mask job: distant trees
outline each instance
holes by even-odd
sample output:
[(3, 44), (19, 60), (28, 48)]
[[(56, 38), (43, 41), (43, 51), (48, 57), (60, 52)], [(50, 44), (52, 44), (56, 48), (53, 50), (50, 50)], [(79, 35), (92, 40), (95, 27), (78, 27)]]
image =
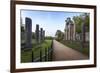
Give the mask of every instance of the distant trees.
[[(81, 35), (82, 34), (82, 31), (84, 31), (84, 33), (83, 34), (85, 34), (86, 32), (89, 32), (89, 24), (90, 24), (90, 18), (89, 18), (89, 14), (88, 13), (84, 13), (78, 16), (75, 16), (73, 17), (73, 20), (76, 26), (76, 33), (80, 35), (80, 37), (84, 35)], [(84, 22), (82, 16), (86, 17), (84, 18)], [(84, 26), (82, 25), (84, 23)], [(84, 28), (84, 30), (82, 30)], [(84, 36), (85, 36), (85, 35)]]
[(90, 21), (89, 14), (88, 13), (84, 13), (85, 17), (85, 19), (86, 31), (89, 32), (89, 27)]
[(24, 26), (21, 25), (21, 32), (24, 32), (25, 31)]
[(35, 32), (32, 32), (32, 38), (35, 39)]
[(22, 17), (19, 19), (21, 19), (20, 22), (21, 28), (21, 32), (24, 32), (25, 31), (24, 24), (22, 22)]
[(82, 30), (81, 26), (82, 28), (82, 21), (83, 23), (82, 18), (83, 14), (85, 16), (85, 20), (83, 21), (85, 21), (86, 31), (89, 31), (89, 27), (90, 21), (89, 14), (88, 13), (84, 13), (79, 16), (75, 16), (74, 15), (73, 20), (76, 25), (76, 31), (77, 33), (81, 33), (82, 32), (81, 28)]
[(52, 40), (54, 38), (51, 36), (45, 36), (45, 39)]
[(57, 30), (55, 35), (57, 40), (59, 40), (57, 41), (63, 40), (64, 36), (64, 34), (61, 30)]
[(77, 33), (81, 33), (81, 27), (82, 21), (80, 16), (75, 16), (74, 15), (73, 20), (76, 26), (76, 31)]
[(25, 41), (25, 36), (24, 32), (25, 34), (25, 30), (24, 26), (21, 25), (20, 29), (21, 27), (21, 43), (24, 43)]

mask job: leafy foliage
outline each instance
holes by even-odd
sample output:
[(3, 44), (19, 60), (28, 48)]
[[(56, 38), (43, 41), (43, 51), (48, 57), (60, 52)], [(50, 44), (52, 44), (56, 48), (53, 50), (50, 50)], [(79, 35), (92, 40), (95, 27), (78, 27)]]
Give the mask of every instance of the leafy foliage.
[(57, 40), (63, 40), (64, 36), (64, 34), (61, 30), (57, 30), (55, 35), (57, 38)]
[(32, 32), (32, 37), (34, 40), (35, 36), (35, 32)]
[(81, 16), (74, 16), (73, 18), (74, 22), (76, 25), (76, 31), (77, 33), (81, 33), (81, 27), (82, 21), (80, 17)]
[(54, 38), (51, 36), (45, 36), (45, 39), (52, 40)]
[(21, 26), (21, 32), (24, 32), (25, 30), (23, 26)]
[(82, 18), (83, 14), (85, 16), (85, 20), (84, 24), (85, 22), (86, 31), (89, 31), (89, 27), (90, 21), (89, 14), (88, 13), (84, 13), (79, 16), (75, 16), (74, 15), (73, 20), (76, 25), (76, 31), (77, 33), (81, 33), (82, 31), (81, 32), (82, 28), (82, 22), (83, 22)]

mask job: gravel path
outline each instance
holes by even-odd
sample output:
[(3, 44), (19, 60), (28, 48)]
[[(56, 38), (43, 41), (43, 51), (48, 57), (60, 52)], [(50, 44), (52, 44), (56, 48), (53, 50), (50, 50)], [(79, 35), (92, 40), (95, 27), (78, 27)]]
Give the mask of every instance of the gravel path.
[(53, 59), (54, 61), (58, 61), (71, 60), (79, 60), (88, 59), (88, 57), (77, 51), (64, 45), (59, 42), (55, 40), (53, 40), (53, 50), (54, 48), (53, 53)]

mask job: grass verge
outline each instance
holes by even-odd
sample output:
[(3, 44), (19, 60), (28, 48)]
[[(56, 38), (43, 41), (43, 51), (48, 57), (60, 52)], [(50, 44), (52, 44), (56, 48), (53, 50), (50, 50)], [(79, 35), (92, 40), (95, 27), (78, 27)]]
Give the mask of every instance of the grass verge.
[(86, 47), (82, 48), (82, 43), (78, 41), (72, 41), (60, 40), (62, 41), (58, 41), (60, 42), (66, 46), (67, 46), (80, 52), (88, 56), (89, 58), (89, 42), (87, 42), (86, 41), (85, 46)]
[(25, 52), (25, 50), (21, 50), (21, 62), (24, 63), (28, 62), (32, 62), (32, 50), (34, 53), (34, 58), (36, 58), (40, 57), (40, 49), (42, 51), (42, 55), (46, 54), (45, 53), (45, 49), (48, 49), (46, 50), (50, 49), (52, 42), (52, 40), (44, 40), (42, 43), (33, 45), (33, 46), (30, 50), (26, 50)]

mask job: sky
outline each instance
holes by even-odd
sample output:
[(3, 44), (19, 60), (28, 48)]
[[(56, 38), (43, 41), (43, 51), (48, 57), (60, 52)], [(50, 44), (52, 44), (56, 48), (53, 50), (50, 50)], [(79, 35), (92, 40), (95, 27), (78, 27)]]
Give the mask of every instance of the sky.
[(35, 32), (36, 26), (36, 24), (39, 24), (39, 27), (44, 29), (45, 31), (45, 35), (48, 36), (53, 36), (54, 37), (57, 30), (62, 30), (60, 31), (64, 32), (65, 26), (65, 21), (67, 17), (73, 18), (73, 16), (78, 16), (83, 13), (75, 12), (66, 12), (52, 11), (43, 11), (29, 10), (21, 10), (21, 14), (22, 22), (23, 26), (25, 23), (25, 18), (27, 17), (32, 19), (32, 32)]

